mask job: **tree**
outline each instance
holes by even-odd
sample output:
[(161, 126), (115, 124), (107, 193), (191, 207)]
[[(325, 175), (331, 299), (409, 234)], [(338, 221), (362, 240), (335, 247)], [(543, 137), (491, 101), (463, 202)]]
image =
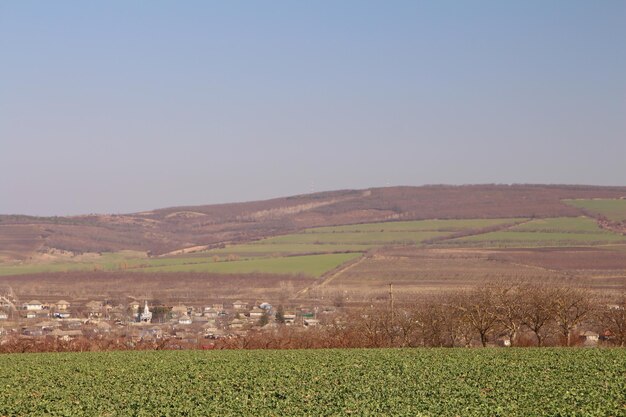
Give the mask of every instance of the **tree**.
[(277, 309), (277, 311), (275, 317), (277, 322), (281, 324), (285, 324), (284, 308), (282, 304), (280, 304)]
[(257, 323), (258, 325), (258, 326), (262, 327), (268, 324), (269, 322), (269, 314), (267, 310), (264, 310), (263, 314), (262, 314)]
[(537, 346), (542, 347), (549, 334), (549, 326), (553, 320), (554, 311), (553, 304), (554, 291), (545, 286), (535, 285), (526, 285), (521, 288), (522, 323), (534, 334), (537, 341)]
[(494, 298), (494, 291), (488, 287), (479, 287), (467, 292), (459, 293), (454, 304), (455, 308), (460, 312), (461, 318), (466, 324), (478, 334), (482, 346), (486, 348), (488, 338), (498, 321), (497, 309)]
[(605, 329), (610, 333), (613, 343), (618, 346), (622, 347), (626, 346), (626, 291), (624, 291), (616, 304), (605, 306), (600, 315), (601, 322)]
[(585, 319), (591, 314), (593, 307), (593, 303), (588, 291), (582, 289), (567, 287), (560, 287), (554, 291), (554, 296), (552, 304), (555, 318), (560, 332), (565, 342), (566, 346), (571, 346), (571, 336), (574, 329)]
[(517, 342), (517, 338), (522, 327), (523, 318), (522, 315), (522, 301), (520, 298), (520, 289), (512, 286), (502, 286), (497, 289), (495, 296), (496, 312), (498, 319), (498, 323), (508, 338), (513, 347)]

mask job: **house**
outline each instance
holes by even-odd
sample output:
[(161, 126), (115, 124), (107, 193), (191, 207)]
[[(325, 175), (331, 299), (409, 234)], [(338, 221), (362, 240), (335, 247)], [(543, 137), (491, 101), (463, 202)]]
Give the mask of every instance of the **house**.
[(188, 312), (188, 308), (183, 305), (179, 305), (177, 306), (172, 307), (171, 312), (172, 317), (175, 318), (186, 316)]
[(496, 341), (496, 345), (502, 347), (509, 347), (512, 345), (511, 340), (508, 336), (499, 336)]
[(591, 331), (585, 331), (581, 333), (579, 337), (584, 346), (593, 346), (597, 344), (599, 340), (599, 334), (595, 332)]
[(38, 337), (43, 336), (44, 333), (42, 328), (38, 327), (31, 327), (25, 328), (22, 330), (22, 334), (26, 336)]
[(142, 339), (159, 339), (163, 338), (163, 330), (157, 326), (155, 326), (150, 328), (144, 329), (140, 331), (138, 337)]
[(43, 309), (43, 304), (37, 300), (31, 300), (30, 302), (26, 303), (23, 304), (24, 309), (28, 311), (39, 311)]
[(208, 307), (204, 309), (204, 317), (206, 317), (210, 319), (214, 319), (217, 317), (218, 313), (216, 310), (211, 307)]
[(296, 318), (296, 314), (294, 313), (285, 313), (283, 316), (285, 324), (289, 324), (288, 325), (295, 323)]
[(65, 311), (69, 309), (70, 305), (70, 303), (64, 300), (61, 300), (57, 302), (55, 306), (57, 311)]
[(178, 319), (178, 323), (182, 325), (188, 325), (192, 324), (192, 320), (191, 317), (185, 314)]
[(55, 312), (53, 315), (54, 318), (61, 319), (66, 319), (70, 317), (70, 313), (66, 311), (61, 311), (59, 312)]
[(98, 318), (102, 316), (103, 314), (103, 303), (98, 301), (89, 301), (85, 306), (88, 312), (88, 316), (91, 318)]
[(229, 327), (229, 328), (234, 329), (241, 329), (244, 325), (244, 321), (240, 319), (234, 319), (230, 322)]
[(233, 308), (237, 310), (242, 310), (247, 309), (247, 303), (245, 303), (239, 300), (238, 300), (234, 302), (233, 303)]
[(264, 310), (259, 307), (254, 307), (249, 313), (250, 318), (260, 318), (265, 314), (265, 310)]
[(8, 314), (6, 312), (2, 311), (0, 311), (0, 320), (8, 320)]
[(66, 341), (79, 337), (83, 335), (82, 330), (66, 330), (54, 329), (51, 333), (50, 331), (50, 336), (52, 336), (61, 340)]
[(304, 326), (310, 327), (319, 325), (319, 320), (315, 319), (304, 319), (303, 324), (304, 322)]
[(140, 303), (136, 301), (132, 302), (128, 305), (129, 310), (134, 314), (138, 314), (139, 312), (140, 307)]

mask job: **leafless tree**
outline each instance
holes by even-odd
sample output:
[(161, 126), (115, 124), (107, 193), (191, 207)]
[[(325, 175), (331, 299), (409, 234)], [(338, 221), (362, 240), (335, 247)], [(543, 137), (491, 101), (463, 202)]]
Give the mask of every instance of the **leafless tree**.
[(554, 310), (553, 306), (554, 290), (547, 286), (527, 284), (521, 287), (522, 313), (522, 322), (534, 335), (539, 347), (543, 346), (549, 334), (550, 326), (554, 319)]
[(572, 346), (572, 337), (573, 330), (585, 320), (592, 313), (593, 307), (593, 301), (588, 290), (577, 288), (561, 286), (553, 291), (554, 296), (552, 302), (554, 316), (561, 335), (566, 345), (566, 346)]
[(600, 321), (607, 331), (610, 336), (613, 343), (618, 346), (622, 347), (626, 346), (626, 291), (624, 291), (618, 299), (616, 303), (605, 306), (599, 315), (600, 317)]

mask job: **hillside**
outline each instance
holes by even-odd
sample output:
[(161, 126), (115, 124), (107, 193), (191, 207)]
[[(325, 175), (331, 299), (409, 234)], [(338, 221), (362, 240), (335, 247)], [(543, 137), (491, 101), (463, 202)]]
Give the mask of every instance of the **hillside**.
[(433, 186), (375, 188), (364, 190), (344, 190), (303, 195), (252, 202), (167, 208), (138, 213), (110, 215), (89, 215), (66, 217), (37, 217), (14, 215), (0, 215), (0, 256), (10, 259), (24, 259), (37, 252), (46, 252), (52, 249), (77, 253), (133, 250), (161, 254), (197, 246), (216, 246), (222, 243), (247, 241), (296, 231), (312, 227), (398, 220), (441, 219), (563, 217), (579, 216), (585, 209), (566, 204), (563, 200), (603, 198), (615, 199), (626, 196), (626, 187), (573, 186), (561, 185), (481, 185), (456, 186), (437, 185)]

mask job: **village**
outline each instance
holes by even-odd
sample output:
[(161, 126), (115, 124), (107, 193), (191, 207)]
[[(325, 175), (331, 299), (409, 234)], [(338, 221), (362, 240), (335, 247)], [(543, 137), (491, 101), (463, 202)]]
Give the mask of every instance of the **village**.
[(207, 298), (204, 302), (163, 301), (158, 299), (126, 297), (122, 299), (72, 299), (18, 301), (18, 297), (8, 290), (0, 298), (0, 352), (76, 351), (91, 350), (162, 349), (302, 348), (325, 347), (456, 347), (567, 346), (591, 347), (602, 346), (624, 346), (626, 342), (625, 316), (626, 298), (614, 305), (585, 291), (566, 287), (548, 287), (525, 285), (519, 286), (477, 288), (461, 292), (417, 297), (407, 294), (397, 299), (391, 290), (387, 296), (365, 302), (311, 299), (286, 299), (278, 301), (259, 299), (211, 300)]
[(55, 302), (44, 302), (33, 300), (17, 304), (4, 295), (0, 300), (0, 345), (18, 342), (23, 345), (45, 339), (54, 343), (69, 343), (80, 340), (115, 342), (121, 348), (134, 348), (141, 344), (153, 347), (182, 348), (212, 348), (217, 340), (241, 337), (253, 332), (272, 330), (280, 326), (287, 326), (303, 330), (320, 325), (319, 315), (327, 315), (336, 311), (333, 307), (315, 307), (301, 305), (286, 309), (281, 305), (276, 307), (267, 302), (245, 301), (237, 300), (226, 303), (213, 303), (205, 305), (185, 305), (181, 303), (174, 305), (152, 304), (147, 300), (133, 300), (127, 303), (116, 304), (106, 300), (94, 300), (71, 303), (62, 299)]

